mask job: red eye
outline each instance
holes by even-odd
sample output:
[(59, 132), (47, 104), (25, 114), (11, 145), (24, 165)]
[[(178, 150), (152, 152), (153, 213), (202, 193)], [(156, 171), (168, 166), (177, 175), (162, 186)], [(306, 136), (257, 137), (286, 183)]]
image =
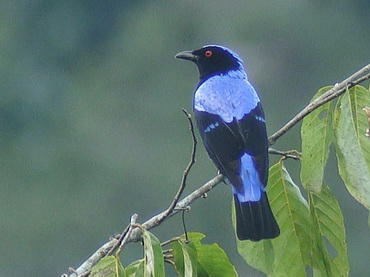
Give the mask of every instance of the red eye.
[(213, 53), (211, 50), (207, 50), (205, 53), (205, 57), (211, 57)]

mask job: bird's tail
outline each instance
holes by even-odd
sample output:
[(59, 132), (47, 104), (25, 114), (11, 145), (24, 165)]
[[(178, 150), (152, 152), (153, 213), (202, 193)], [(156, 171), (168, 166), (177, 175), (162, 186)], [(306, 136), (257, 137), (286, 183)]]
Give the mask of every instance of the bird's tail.
[(267, 192), (261, 191), (261, 197), (259, 201), (252, 201), (242, 202), (238, 199), (237, 194), (234, 194), (234, 198), (236, 215), (236, 227), (237, 235), (240, 240), (244, 240), (259, 241), (263, 239), (270, 239), (274, 238), (278, 236), (280, 232), (278, 225), (272, 213), (266, 193)]

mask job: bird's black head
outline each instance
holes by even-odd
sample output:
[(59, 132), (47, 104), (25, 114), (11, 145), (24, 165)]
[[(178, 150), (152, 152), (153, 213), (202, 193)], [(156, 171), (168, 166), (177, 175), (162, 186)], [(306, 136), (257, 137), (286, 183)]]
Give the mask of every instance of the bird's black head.
[(217, 74), (225, 74), (229, 72), (229, 71), (238, 70), (244, 71), (242, 64), (242, 60), (233, 52), (225, 47), (221, 46), (213, 45), (207, 45), (197, 50), (191, 51), (187, 51), (181, 52), (175, 55), (175, 58), (178, 58), (193, 61), (197, 65), (199, 72), (201, 80)]

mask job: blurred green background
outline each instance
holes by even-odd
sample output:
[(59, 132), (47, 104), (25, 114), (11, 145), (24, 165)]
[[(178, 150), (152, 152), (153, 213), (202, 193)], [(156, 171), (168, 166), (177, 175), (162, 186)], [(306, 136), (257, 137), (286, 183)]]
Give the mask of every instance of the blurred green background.
[[(220, 44), (230, 47), (244, 59), (249, 78), (262, 96), (270, 135), (297, 113), (320, 87), (338, 82), (370, 61), (370, 4), (369, 0), (288, 1), (57, 1), (36, 0), (32, 1), (0, 1), (0, 177), (1, 243), (0, 276), (60, 276), (70, 266), (75, 268), (112, 235), (123, 230), (133, 213), (138, 213), (140, 222), (161, 211), (169, 204), (177, 188), (191, 151), (191, 140), (186, 119), (180, 108), (191, 110), (192, 93), (197, 83), (198, 74), (195, 65), (173, 59), (176, 52), (198, 48), (206, 44)], [(207, 198), (196, 202), (186, 217), (188, 230), (207, 233), (207, 243), (217, 242), (226, 250), (241, 276), (263, 276), (244, 263), (237, 253), (230, 217), (231, 196), (229, 187), (220, 184)], [(338, 197), (345, 216), (351, 276), (368, 276), (370, 244), (366, 210), (349, 196), (338, 176), (333, 154), (325, 180)], [(215, 175), (216, 171), (200, 144), (195, 167), (191, 173), (186, 192), (190, 192)], [(162, 241), (182, 233), (181, 221), (178, 215), (153, 231)], [(274, 145), (281, 150), (300, 149), (299, 128), (295, 127)], [(141, 257), (141, 245), (131, 243), (121, 256), (124, 264)], [(298, 184), (299, 163), (288, 160), (287, 166)], [(278, 157), (270, 157), (273, 163)]]

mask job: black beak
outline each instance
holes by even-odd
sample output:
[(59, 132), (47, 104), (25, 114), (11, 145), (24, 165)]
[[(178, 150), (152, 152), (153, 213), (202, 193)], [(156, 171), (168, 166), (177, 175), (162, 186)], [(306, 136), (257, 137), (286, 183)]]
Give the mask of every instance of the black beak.
[(195, 62), (199, 60), (199, 56), (192, 53), (194, 52), (191, 51), (184, 51), (177, 53), (175, 56), (175, 58), (183, 59), (185, 60), (189, 60)]

